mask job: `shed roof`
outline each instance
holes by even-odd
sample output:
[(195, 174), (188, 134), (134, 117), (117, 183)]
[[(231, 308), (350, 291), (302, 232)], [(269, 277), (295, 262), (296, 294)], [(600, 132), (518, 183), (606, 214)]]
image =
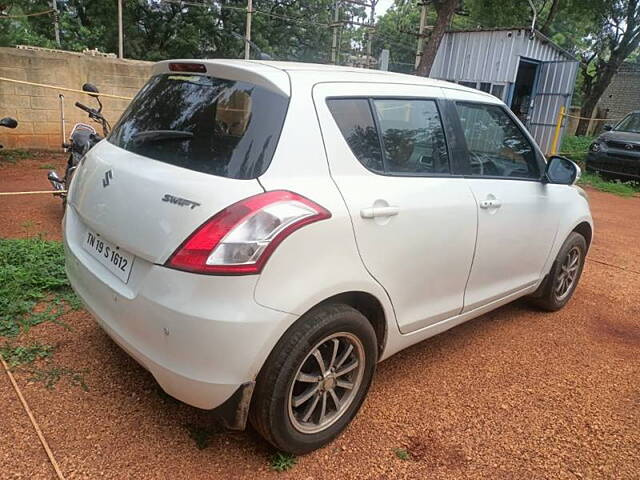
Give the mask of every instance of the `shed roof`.
[[(446, 32), (448, 33), (468, 33), (483, 32), (506, 31), (530, 31), (530, 27), (517, 26), (508, 28), (506, 27), (484, 28), (466, 29), (451, 29)], [(558, 45), (545, 35), (538, 30), (534, 28), (533, 33), (536, 38), (543, 43), (548, 44), (559, 52), (573, 60), (578, 61), (580, 60), (572, 54), (572, 53)]]

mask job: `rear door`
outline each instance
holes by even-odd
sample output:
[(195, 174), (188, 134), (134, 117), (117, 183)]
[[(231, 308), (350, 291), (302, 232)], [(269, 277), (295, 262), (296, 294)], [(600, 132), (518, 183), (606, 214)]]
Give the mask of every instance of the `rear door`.
[(387, 291), (393, 304), (401, 332), (407, 333), (456, 315), (462, 310), (465, 286), (471, 266), (475, 241), (477, 216), (475, 201), (464, 179), (453, 174), (451, 154), (447, 147), (446, 128), (441, 119), (439, 100), (443, 92), (438, 88), (376, 84), (345, 84), (318, 84), (314, 89), (314, 99), (327, 151), (331, 174), (341, 193), (349, 210), (360, 255), (368, 271)]

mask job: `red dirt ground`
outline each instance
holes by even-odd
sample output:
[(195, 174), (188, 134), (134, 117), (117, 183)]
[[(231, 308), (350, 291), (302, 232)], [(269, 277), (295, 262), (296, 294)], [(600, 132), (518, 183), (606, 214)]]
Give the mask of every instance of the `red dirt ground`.
[[(268, 459), (273, 450), (253, 432), (213, 433), (209, 447), (199, 451), (189, 435), (188, 424), (214, 430), (209, 414), (162, 396), (152, 377), (116, 346), (84, 312), (76, 312), (63, 319), (73, 330), (47, 323), (32, 329), (26, 337), (58, 346), (51, 364), (81, 370), (90, 391), (86, 392), (63, 379), (52, 391), (19, 372), (16, 377), (67, 478), (302, 478), (569, 479), (577, 478), (640, 479), (640, 198), (625, 198), (589, 191), (597, 232), (580, 285), (569, 306), (557, 313), (541, 313), (518, 301), (403, 351), (379, 366), (374, 384), (362, 410), (347, 431), (329, 446), (301, 458), (291, 471), (279, 474), (270, 470)], [(0, 478), (53, 478), (53, 471), (4, 373), (0, 372)], [(0, 237), (19, 237), (41, 233), (52, 239), (59, 239), (60, 200), (47, 196), (0, 199)], [(0, 168), (0, 191), (48, 188), (42, 163), (63, 164), (63, 156), (44, 156)], [(413, 457), (409, 460), (398, 459), (393, 450), (405, 447)]]

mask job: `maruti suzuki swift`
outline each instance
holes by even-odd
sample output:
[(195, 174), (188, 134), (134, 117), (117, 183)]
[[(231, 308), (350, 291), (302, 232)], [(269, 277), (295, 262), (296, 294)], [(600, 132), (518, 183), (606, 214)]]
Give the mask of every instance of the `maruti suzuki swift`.
[(153, 73), (109, 135), (86, 154), (72, 181), (63, 223), (67, 273), (74, 288), (105, 332), (153, 375), (167, 394), (200, 409), (215, 409), (230, 428), (243, 429), (248, 421), (279, 450), (306, 453), (328, 443), (350, 423), (363, 403), (378, 362), (407, 347), (523, 296), (550, 312), (564, 307), (576, 289), (594, 230), (586, 194), (576, 184), (580, 169), (568, 159), (553, 156), (548, 162), (527, 131), (502, 102), (488, 94), (454, 84), (418, 77), (377, 71), (296, 63), (224, 60), (175, 60), (156, 63)]

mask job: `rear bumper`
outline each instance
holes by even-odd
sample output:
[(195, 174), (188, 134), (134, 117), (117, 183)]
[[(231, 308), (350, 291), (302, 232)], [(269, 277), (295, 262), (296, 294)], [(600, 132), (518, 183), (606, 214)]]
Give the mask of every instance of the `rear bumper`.
[(295, 320), (295, 316), (260, 306), (252, 299), (257, 277), (221, 277), (198, 275), (172, 270), (137, 259), (137, 271), (133, 272), (128, 285), (123, 284), (75, 242), (74, 223), (80, 223), (70, 207), (65, 218), (65, 250), (67, 274), (72, 286), (104, 331), (132, 357), (149, 371), (168, 394), (190, 405), (205, 409), (212, 409), (221, 405), (237, 391), (247, 391), (247, 385), (252, 384), (264, 361), (284, 330)]

